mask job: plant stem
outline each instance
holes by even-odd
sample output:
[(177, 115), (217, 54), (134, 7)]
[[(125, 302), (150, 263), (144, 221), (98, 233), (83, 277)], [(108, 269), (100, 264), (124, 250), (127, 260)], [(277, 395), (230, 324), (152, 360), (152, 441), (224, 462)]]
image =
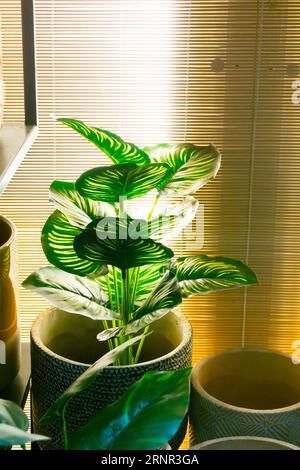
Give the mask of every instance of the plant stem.
[[(135, 358), (134, 359), (134, 364), (137, 364), (139, 360), (142, 349), (146, 338), (144, 336), (140, 341), (138, 347)], [(146, 335), (148, 333), (150, 326), (147, 326), (144, 330), (144, 334)]]
[[(134, 360), (134, 364), (137, 364), (139, 360), (145, 340), (145, 337), (140, 340), (137, 350)], [(157, 193), (152, 207), (148, 215), (147, 220), (149, 221), (152, 217), (159, 201), (160, 197), (160, 193)], [(144, 330), (144, 334), (148, 334), (146, 333), (148, 332), (150, 327), (148, 325)], [(138, 270), (137, 280), (136, 281), (136, 286), (138, 282), (139, 272)], [(134, 302), (135, 298), (133, 301), (133, 305), (134, 307)]]
[(156, 197), (155, 198), (154, 203), (151, 210), (150, 211), (148, 215), (147, 220), (149, 221), (152, 217), (156, 208), (158, 202), (160, 198), (160, 193), (157, 193)]
[(63, 410), (61, 415), (62, 427), (62, 434), (64, 449), (67, 450), (68, 450), (69, 446), (68, 440), (67, 425), (65, 417), (65, 415), (66, 405)]

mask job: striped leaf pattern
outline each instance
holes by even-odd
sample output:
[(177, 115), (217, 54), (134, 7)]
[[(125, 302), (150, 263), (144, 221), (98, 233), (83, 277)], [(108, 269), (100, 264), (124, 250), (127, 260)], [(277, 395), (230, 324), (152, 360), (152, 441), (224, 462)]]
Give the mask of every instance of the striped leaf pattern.
[(57, 121), (63, 123), (77, 132), (95, 145), (112, 160), (114, 164), (131, 163), (135, 163), (138, 165), (143, 165), (151, 162), (146, 153), (135, 145), (131, 143), (125, 142), (122, 138), (115, 134), (100, 128), (90, 126), (79, 120), (67, 118), (58, 118)]
[(50, 200), (58, 210), (65, 214), (71, 224), (79, 227), (83, 229), (94, 219), (97, 217), (104, 217), (115, 216), (116, 212), (114, 206), (102, 201), (94, 201), (90, 199), (82, 197), (75, 188), (75, 184), (73, 183), (61, 181), (54, 181), (51, 185), (49, 195)]
[(134, 319), (138, 319), (142, 317), (146, 314), (161, 309), (170, 309), (181, 303), (182, 301), (181, 291), (176, 277), (173, 273), (168, 271), (161, 279), (157, 286), (151, 293), (142, 305), (135, 311), (134, 315)]
[(156, 216), (148, 222), (148, 237), (158, 241), (171, 239), (180, 235), (183, 229), (190, 223), (191, 223), (195, 216), (199, 205), (198, 201), (192, 197), (186, 197), (180, 202), (171, 206), (166, 206), (156, 213)]
[(170, 310), (167, 308), (162, 309), (143, 315), (140, 319), (133, 320), (123, 327), (117, 327), (109, 328), (100, 332), (97, 336), (98, 341), (105, 341), (115, 337), (121, 337), (129, 335), (134, 334), (150, 325), (154, 322), (164, 317)]
[(162, 144), (152, 147), (144, 148), (149, 154), (151, 161), (163, 163), (167, 164), (172, 170), (172, 174), (167, 183), (159, 188), (162, 195), (166, 196), (183, 195), (193, 194), (208, 182), (215, 177), (220, 167), (221, 158), (219, 152), (215, 146), (211, 145), (201, 147), (187, 143), (172, 145)]
[(81, 276), (99, 276), (107, 273), (107, 267), (86, 259), (79, 258), (74, 249), (74, 239), (83, 232), (79, 227), (69, 224), (67, 217), (59, 211), (57, 209), (47, 220), (42, 232), (41, 242), (45, 255), (50, 263), (66, 272)]
[(235, 288), (257, 283), (257, 278), (254, 272), (247, 266), (240, 261), (234, 259), (222, 257), (215, 257), (203, 255), (202, 256), (182, 257), (170, 262), (169, 268), (175, 272), (182, 291), (182, 295), (186, 297), (194, 295), (204, 294), (213, 291), (223, 290)]
[(128, 269), (133, 267), (142, 266), (146, 264), (152, 264), (161, 263), (170, 259), (174, 255), (171, 249), (150, 239), (139, 239), (135, 240), (129, 239), (122, 240), (116, 239), (100, 239), (97, 235), (95, 230), (91, 229), (87, 229), (79, 235), (75, 237), (74, 244), (74, 249), (79, 257), (94, 264), (105, 265), (107, 264), (118, 267), (121, 269)]
[(120, 319), (120, 314), (104, 307), (108, 300), (107, 296), (98, 283), (93, 280), (87, 278), (83, 278), (63, 271), (55, 267), (44, 267), (29, 276), (23, 283), (23, 287), (38, 293), (48, 300), (54, 306), (58, 308), (71, 313), (83, 315), (95, 320), (111, 320)]
[(155, 188), (165, 184), (169, 177), (170, 169), (166, 165), (158, 163), (153, 163), (142, 166), (138, 166), (134, 164), (125, 164), (115, 165), (108, 167), (99, 167), (89, 170), (81, 175), (76, 182), (76, 188), (82, 196), (95, 200), (105, 201), (112, 204), (119, 202), (120, 198), (125, 198), (130, 199), (142, 196)]
[(167, 272), (160, 281), (152, 293), (148, 297), (144, 303), (136, 310), (133, 316), (133, 320), (123, 327), (115, 327), (105, 330), (98, 334), (97, 339), (100, 341), (104, 341), (116, 336), (121, 337), (125, 335), (134, 334), (160, 319), (168, 313), (170, 309), (181, 303), (182, 300), (181, 291), (175, 275), (171, 272)]

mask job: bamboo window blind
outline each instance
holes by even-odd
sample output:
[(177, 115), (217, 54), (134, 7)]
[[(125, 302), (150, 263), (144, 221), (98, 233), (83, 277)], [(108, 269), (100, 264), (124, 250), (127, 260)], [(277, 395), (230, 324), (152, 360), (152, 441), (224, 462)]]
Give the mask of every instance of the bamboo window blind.
[[(190, 141), (196, 144), (214, 143), (222, 150), (223, 162), (218, 177), (197, 194), (205, 212), (205, 239), (203, 252), (237, 257), (249, 263), (259, 276), (260, 286), (208, 295), (188, 300), (181, 309), (193, 323), (195, 359), (230, 347), (255, 346), (291, 352), (292, 342), (300, 338), (300, 226), (299, 205), (300, 173), (300, 107), (291, 102), (292, 82), (300, 78), (300, 2), (290, 0), (108, 0), (36, 0), (37, 75), (40, 135), (0, 200), (0, 212), (14, 221), (18, 228), (19, 280), (23, 280), (31, 271), (46, 264), (40, 245), (40, 230), (52, 208), (48, 201), (48, 187), (53, 179), (73, 180), (86, 169), (108, 161), (98, 150), (68, 129), (54, 123), (50, 114), (79, 118), (115, 132), (140, 145), (162, 142)], [(1, 1), (4, 77), (6, 89), (5, 120), (23, 120), (20, 0)], [(35, 294), (20, 289), (19, 300), (23, 337), (28, 340), (32, 321), (48, 304)], [(178, 254), (194, 254), (193, 249), (179, 239), (174, 244)]]

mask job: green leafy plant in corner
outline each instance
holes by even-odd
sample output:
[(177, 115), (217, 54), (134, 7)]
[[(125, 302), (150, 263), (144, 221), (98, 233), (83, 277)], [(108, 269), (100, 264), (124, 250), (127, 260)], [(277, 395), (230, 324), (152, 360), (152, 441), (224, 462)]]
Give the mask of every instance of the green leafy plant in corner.
[[(42, 232), (42, 244), (44, 252), (51, 265), (38, 270), (27, 278), (23, 284), (25, 288), (38, 292), (58, 308), (74, 314), (84, 315), (103, 322), (103, 329), (98, 336), (99, 341), (107, 341), (111, 351), (138, 333), (148, 331), (151, 324), (164, 316), (186, 297), (205, 294), (209, 292), (235, 288), (256, 283), (257, 279), (253, 271), (241, 262), (230, 258), (201, 255), (175, 258), (173, 251), (163, 243), (177, 235), (194, 219), (199, 202), (191, 195), (216, 176), (220, 166), (220, 154), (214, 145), (201, 146), (185, 143), (172, 145), (162, 144), (142, 149), (112, 133), (86, 124), (74, 119), (61, 118), (57, 120), (73, 129), (95, 145), (112, 160), (113, 165), (94, 168), (82, 174), (75, 183), (54, 180), (50, 188), (50, 199), (56, 210), (47, 220)], [(140, 342), (126, 349), (114, 364), (136, 364), (139, 360), (145, 339), (142, 335)], [(155, 193), (153, 208), (141, 218), (135, 216), (133, 201), (140, 207), (143, 203), (142, 197), (151, 191)], [(160, 205), (168, 197), (175, 197), (180, 201), (170, 206)]]

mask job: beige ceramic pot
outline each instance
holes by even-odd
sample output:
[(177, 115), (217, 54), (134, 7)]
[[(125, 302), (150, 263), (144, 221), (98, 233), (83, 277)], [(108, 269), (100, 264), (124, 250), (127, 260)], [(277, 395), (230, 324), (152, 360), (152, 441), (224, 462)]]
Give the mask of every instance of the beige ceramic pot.
[(18, 325), (17, 320), (17, 311), (16, 298), (13, 281), (15, 277), (14, 248), (14, 242), (16, 235), (16, 230), (14, 225), (8, 220), (0, 215), (0, 390), (5, 389), (15, 377), (19, 370), (20, 350)]
[(300, 450), (300, 448), (289, 443), (273, 439), (257, 437), (251, 437), (247, 436), (241, 437), (236, 437), (231, 437), (216, 439), (204, 442), (195, 446), (190, 449), (193, 450)]
[[(32, 413), (34, 432), (50, 436), (53, 440), (41, 444), (44, 448), (60, 449), (62, 444), (58, 421), (45, 428), (40, 426), (39, 421), (42, 416), (60, 394), (65, 391), (68, 386), (105, 352), (105, 344), (97, 342), (96, 336), (102, 327), (102, 323), (79, 315), (70, 314), (56, 309), (51, 310), (41, 315), (33, 324), (31, 343), (32, 373)], [(119, 399), (126, 390), (146, 372), (152, 370), (173, 370), (190, 367), (192, 350), (192, 333), (190, 324), (184, 316), (176, 312), (172, 312), (153, 324), (153, 333), (147, 337), (140, 364), (128, 366), (107, 367), (97, 378), (93, 385), (76, 397), (69, 405), (66, 416), (70, 433), (87, 423), (100, 409)], [(173, 448), (178, 448), (183, 440), (186, 432), (187, 422), (187, 417), (181, 427), (170, 443)]]
[(266, 350), (246, 349), (240, 349), (226, 352), (212, 356), (198, 363), (193, 369), (190, 419), (191, 425), (190, 441), (191, 445), (213, 439), (234, 436), (257, 436), (274, 438), (300, 446), (300, 365), (294, 365), (290, 356)]

